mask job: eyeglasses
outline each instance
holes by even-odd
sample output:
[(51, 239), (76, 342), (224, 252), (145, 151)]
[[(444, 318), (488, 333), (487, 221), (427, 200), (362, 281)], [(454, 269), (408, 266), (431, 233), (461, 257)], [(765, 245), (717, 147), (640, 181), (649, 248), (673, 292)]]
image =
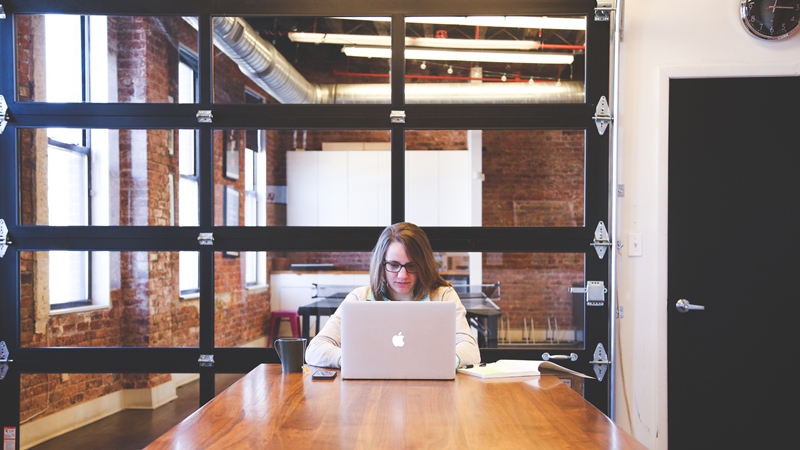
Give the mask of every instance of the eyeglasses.
[(384, 263), (385, 269), (389, 272), (396, 273), (400, 273), (401, 269), (405, 268), (407, 273), (418, 273), (418, 267), (413, 263), (400, 264), (400, 263), (392, 261), (385, 261)]

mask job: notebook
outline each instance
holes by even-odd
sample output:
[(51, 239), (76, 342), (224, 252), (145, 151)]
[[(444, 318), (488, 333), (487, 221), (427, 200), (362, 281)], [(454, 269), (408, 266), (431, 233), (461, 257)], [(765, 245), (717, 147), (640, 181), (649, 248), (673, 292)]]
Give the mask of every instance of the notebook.
[(342, 379), (432, 379), (451, 380), (455, 378), (455, 324), (456, 304), (449, 302), (344, 301), (340, 306), (341, 316)]

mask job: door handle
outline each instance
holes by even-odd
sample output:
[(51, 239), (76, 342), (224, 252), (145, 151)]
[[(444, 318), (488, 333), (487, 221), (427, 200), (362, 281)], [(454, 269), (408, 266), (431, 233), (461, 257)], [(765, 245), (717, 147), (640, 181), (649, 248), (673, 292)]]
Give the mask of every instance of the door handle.
[(701, 305), (692, 305), (688, 300), (684, 299), (679, 299), (676, 304), (676, 309), (681, 313), (685, 313), (691, 310), (703, 310), (706, 308)]

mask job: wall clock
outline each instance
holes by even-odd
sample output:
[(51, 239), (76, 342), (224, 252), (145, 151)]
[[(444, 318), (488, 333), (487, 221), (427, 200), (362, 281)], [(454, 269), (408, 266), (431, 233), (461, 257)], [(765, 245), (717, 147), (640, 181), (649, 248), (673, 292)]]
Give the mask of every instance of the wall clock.
[(795, 33), (800, 25), (800, 0), (741, 0), (740, 9), (740, 14), (744, 27), (752, 35), (763, 40), (778, 40), (783, 39)]

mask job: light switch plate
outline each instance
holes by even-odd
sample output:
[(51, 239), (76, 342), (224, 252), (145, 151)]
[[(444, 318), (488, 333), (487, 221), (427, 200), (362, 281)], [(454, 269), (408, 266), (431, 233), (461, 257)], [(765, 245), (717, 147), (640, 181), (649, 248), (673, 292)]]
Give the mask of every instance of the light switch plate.
[(628, 238), (629, 245), (628, 246), (628, 256), (642, 256), (642, 233), (629, 233)]

